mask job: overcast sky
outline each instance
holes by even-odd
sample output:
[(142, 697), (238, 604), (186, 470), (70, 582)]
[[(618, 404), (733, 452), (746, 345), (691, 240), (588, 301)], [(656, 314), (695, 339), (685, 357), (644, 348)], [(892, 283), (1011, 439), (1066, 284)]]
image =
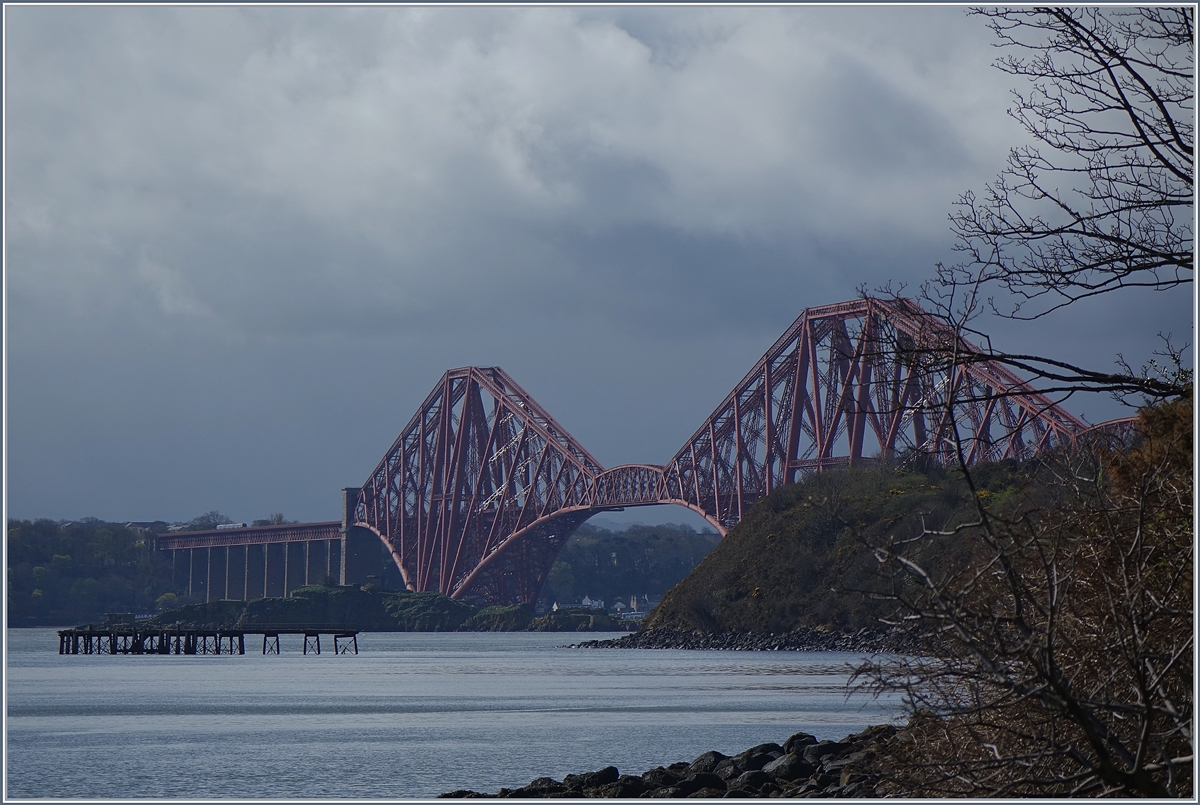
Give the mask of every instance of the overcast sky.
[[(9, 517), (187, 520), (212, 508), (247, 522), (279, 510), (293, 520), (339, 519), (341, 487), (361, 484), (446, 368), (500, 364), (605, 465), (666, 462), (762, 353), (805, 307), (843, 301), (889, 280), (917, 285), (954, 256), (947, 216), (957, 195), (992, 180), (1024, 133), (1005, 113), (1014, 79), (989, 66), (997, 55), (986, 26), (957, 7), (547, 8), (5, 7), (6, 165), (7, 504)], [(1150, 355), (1160, 329), (1190, 339), (1192, 300), (1189, 291), (1091, 305), (1031, 327), (981, 322), (1000, 349), (1032, 350), (1106, 369), (1119, 351), (1137, 363)], [(1101, 397), (1068, 405), (1095, 422), (1127, 413)], [(631, 518), (694, 522), (681, 507), (658, 507)]]

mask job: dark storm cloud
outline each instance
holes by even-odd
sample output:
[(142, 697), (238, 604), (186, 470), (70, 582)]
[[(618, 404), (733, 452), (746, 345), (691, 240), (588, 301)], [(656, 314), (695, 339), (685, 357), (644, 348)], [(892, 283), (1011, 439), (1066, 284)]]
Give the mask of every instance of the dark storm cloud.
[[(447, 367), (501, 364), (604, 462), (665, 461), (804, 306), (840, 301), (893, 279), (915, 285), (950, 255), (946, 215), (957, 193), (991, 179), (1021, 133), (1004, 115), (1008, 79), (990, 68), (989, 33), (957, 8), (309, 8), (21, 6), (7, 8), (8, 503), (15, 516), (183, 519), (215, 507), (241, 520), (276, 511), (308, 519), (335, 517), (338, 487), (360, 482)], [(1078, 349), (1109, 358), (1115, 336)], [(1155, 321), (1185, 319), (1175, 303)], [(1151, 322), (1130, 316), (1125, 335)]]

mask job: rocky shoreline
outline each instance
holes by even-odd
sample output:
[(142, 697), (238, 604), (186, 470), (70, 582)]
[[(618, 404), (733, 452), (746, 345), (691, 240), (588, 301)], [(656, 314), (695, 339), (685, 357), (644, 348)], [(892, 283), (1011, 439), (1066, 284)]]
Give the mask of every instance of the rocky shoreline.
[(544, 776), (519, 789), (502, 789), (494, 795), (465, 790), (441, 794), (439, 798), (764, 798), (847, 798), (874, 797), (887, 793), (879, 788), (888, 779), (881, 773), (879, 761), (904, 731), (890, 725), (875, 726), (839, 741), (821, 740), (802, 732), (791, 736), (782, 746), (775, 743), (760, 744), (732, 757), (715, 751), (705, 752), (691, 762), (681, 762), (652, 769), (640, 775), (622, 775), (613, 765), (591, 773), (566, 775), (561, 782)]
[(840, 651), (871, 654), (882, 653), (913, 653), (912, 641), (897, 630), (862, 629), (854, 632), (834, 632), (803, 628), (780, 634), (744, 632), (708, 633), (678, 629), (652, 629), (635, 632), (616, 639), (584, 641), (573, 645), (578, 648), (695, 649), (700, 650), (769, 651)]

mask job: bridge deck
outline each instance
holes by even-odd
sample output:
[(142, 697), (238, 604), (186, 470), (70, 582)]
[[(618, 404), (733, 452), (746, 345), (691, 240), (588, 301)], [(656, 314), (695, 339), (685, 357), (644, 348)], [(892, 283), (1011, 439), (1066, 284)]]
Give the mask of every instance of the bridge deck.
[(334, 540), (340, 539), (342, 523), (338, 521), (321, 522), (239, 528), (162, 534), (157, 539), (158, 548), (162, 550), (172, 550), (258, 544)]

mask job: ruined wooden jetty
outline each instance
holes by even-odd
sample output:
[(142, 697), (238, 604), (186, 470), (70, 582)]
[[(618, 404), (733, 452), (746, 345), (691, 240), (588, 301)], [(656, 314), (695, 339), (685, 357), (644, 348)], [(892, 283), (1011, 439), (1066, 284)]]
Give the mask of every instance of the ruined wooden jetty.
[(303, 654), (321, 654), (320, 635), (325, 634), (331, 636), (335, 654), (358, 654), (357, 629), (346, 629), (314, 624), (284, 624), (210, 629), (152, 626), (144, 624), (88, 625), (59, 631), (59, 654), (157, 654), (162, 655), (245, 654), (245, 635), (262, 635), (262, 651), (263, 655), (280, 653), (280, 635), (295, 634), (304, 636)]

